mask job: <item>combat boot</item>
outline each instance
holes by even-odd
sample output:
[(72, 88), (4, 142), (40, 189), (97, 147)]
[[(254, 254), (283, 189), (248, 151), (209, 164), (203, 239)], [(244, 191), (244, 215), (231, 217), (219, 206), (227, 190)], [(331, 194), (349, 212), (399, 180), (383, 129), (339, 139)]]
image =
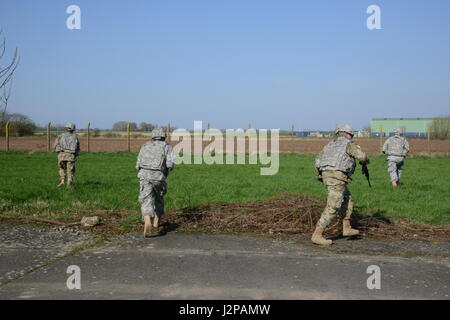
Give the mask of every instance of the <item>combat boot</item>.
[(144, 224), (145, 222), (144, 231), (144, 237), (149, 237), (151, 234), (151, 225), (150, 216), (144, 216)]
[(359, 235), (359, 231), (355, 229), (352, 229), (350, 224), (350, 220), (346, 220), (348, 219), (344, 220), (343, 221), (343, 235), (344, 237), (353, 236)]
[(317, 226), (312, 236), (311, 241), (316, 244), (323, 245), (330, 245), (332, 244), (332, 240), (328, 240), (324, 238), (322, 234), (323, 234), (324, 228), (319, 227)]

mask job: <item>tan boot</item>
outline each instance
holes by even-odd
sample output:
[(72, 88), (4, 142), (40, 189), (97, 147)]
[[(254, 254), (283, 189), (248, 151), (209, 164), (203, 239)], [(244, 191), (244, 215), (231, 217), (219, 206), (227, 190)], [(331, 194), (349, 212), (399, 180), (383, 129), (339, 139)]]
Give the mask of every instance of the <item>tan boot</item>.
[(155, 215), (154, 219), (153, 220), (153, 227), (158, 228), (159, 226), (159, 219), (158, 215)]
[(63, 187), (65, 183), (63, 178), (62, 180), (61, 178), (60, 184), (58, 184), (58, 187)]
[(343, 235), (344, 237), (353, 236), (359, 235), (359, 231), (355, 229), (352, 229), (350, 224), (350, 220), (343, 220)]
[(320, 227), (317, 226), (312, 236), (311, 241), (316, 244), (323, 245), (330, 245), (332, 244), (332, 240), (328, 240), (324, 238), (322, 234), (323, 234), (324, 229)]
[(398, 186), (396, 181), (392, 181), (392, 187), (397, 188)]
[(68, 179), (67, 182), (67, 186), (71, 186), (73, 184), (73, 180), (72, 179)]
[(151, 225), (150, 216), (144, 216), (144, 224), (145, 222), (144, 231), (144, 237), (149, 237), (151, 234)]

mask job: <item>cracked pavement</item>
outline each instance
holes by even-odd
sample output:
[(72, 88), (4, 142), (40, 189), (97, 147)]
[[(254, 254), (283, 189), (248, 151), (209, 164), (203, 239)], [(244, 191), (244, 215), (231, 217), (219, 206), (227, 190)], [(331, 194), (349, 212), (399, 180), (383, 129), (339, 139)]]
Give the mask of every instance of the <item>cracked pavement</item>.
[[(449, 242), (392, 241), (377, 239), (338, 239), (332, 247), (325, 248), (312, 245), (305, 241), (248, 236), (183, 233), (171, 233), (146, 239), (140, 234), (130, 233), (97, 243), (90, 233), (81, 229), (64, 229), (41, 227), (0, 225), (0, 299), (339, 299), (450, 299), (450, 246)], [(367, 285), (368, 275), (367, 268), (372, 265), (380, 266), (381, 273), (381, 289), (368, 290)], [(81, 289), (69, 290), (66, 283), (71, 274), (67, 274), (67, 268), (73, 265), (79, 266), (81, 271)]]

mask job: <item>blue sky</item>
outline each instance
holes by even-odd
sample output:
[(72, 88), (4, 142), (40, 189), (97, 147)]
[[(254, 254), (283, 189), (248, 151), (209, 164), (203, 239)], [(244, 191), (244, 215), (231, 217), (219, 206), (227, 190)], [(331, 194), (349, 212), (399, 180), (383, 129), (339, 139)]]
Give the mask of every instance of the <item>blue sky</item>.
[[(15, 46), (19, 47), (21, 62), (14, 81), (10, 110), (28, 115), (39, 124), (74, 122), (81, 128), (91, 121), (93, 127), (108, 128), (117, 120), (169, 124), (192, 129), (194, 120), (202, 120), (218, 128), (245, 128), (250, 121), (255, 128), (274, 128), (289, 129), (293, 123), (297, 129), (331, 129), (338, 123), (349, 123), (358, 129), (369, 123), (372, 117), (430, 117), (450, 113), (450, 0), (398, 0), (394, 1), (336, 0), (299, 1), (287, 0), (272, 1), (258, 0), (142, 0), (124, 1), (102, 0), (38, 0), (2, 0), (0, 4), (0, 26), (7, 37), (10, 55)], [(66, 8), (73, 3), (80, 6), (82, 14), (82, 30), (66, 29)], [(366, 8), (373, 3), (381, 7), (381, 30), (368, 30), (366, 26)]]

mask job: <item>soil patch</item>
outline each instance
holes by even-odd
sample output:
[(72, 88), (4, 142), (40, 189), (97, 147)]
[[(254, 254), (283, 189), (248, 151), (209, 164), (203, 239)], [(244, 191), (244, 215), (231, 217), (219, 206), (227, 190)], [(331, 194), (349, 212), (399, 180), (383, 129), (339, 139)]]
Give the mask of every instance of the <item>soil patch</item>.
[[(329, 138), (302, 138), (280, 137), (279, 146), (279, 151), (287, 153), (318, 154), (322, 149), (330, 140)], [(428, 143), (427, 139), (419, 138), (408, 138), (411, 148), (410, 155), (437, 156), (450, 156), (450, 140), (432, 140)], [(92, 138), (90, 141), (90, 150), (93, 152), (115, 152), (128, 150), (128, 143), (126, 138)], [(20, 138), (10, 138), (10, 150), (39, 151), (47, 151), (47, 142), (46, 137), (22, 137)], [(354, 141), (361, 146), (362, 149), (369, 154), (380, 154), (381, 146), (387, 138), (380, 139), (378, 138), (355, 138)], [(138, 152), (141, 146), (148, 141), (148, 138), (134, 138), (130, 140), (130, 150), (134, 152)], [(87, 151), (87, 143), (86, 138), (80, 136), (81, 151)], [(5, 139), (0, 139), (0, 150), (5, 150)], [(203, 142), (202, 152), (211, 142)], [(250, 150), (246, 141), (246, 151)], [(270, 151), (270, 139), (267, 144)], [(195, 155), (194, 145), (191, 151)], [(174, 145), (178, 142), (171, 142)], [(235, 143), (235, 151), (237, 146)]]

